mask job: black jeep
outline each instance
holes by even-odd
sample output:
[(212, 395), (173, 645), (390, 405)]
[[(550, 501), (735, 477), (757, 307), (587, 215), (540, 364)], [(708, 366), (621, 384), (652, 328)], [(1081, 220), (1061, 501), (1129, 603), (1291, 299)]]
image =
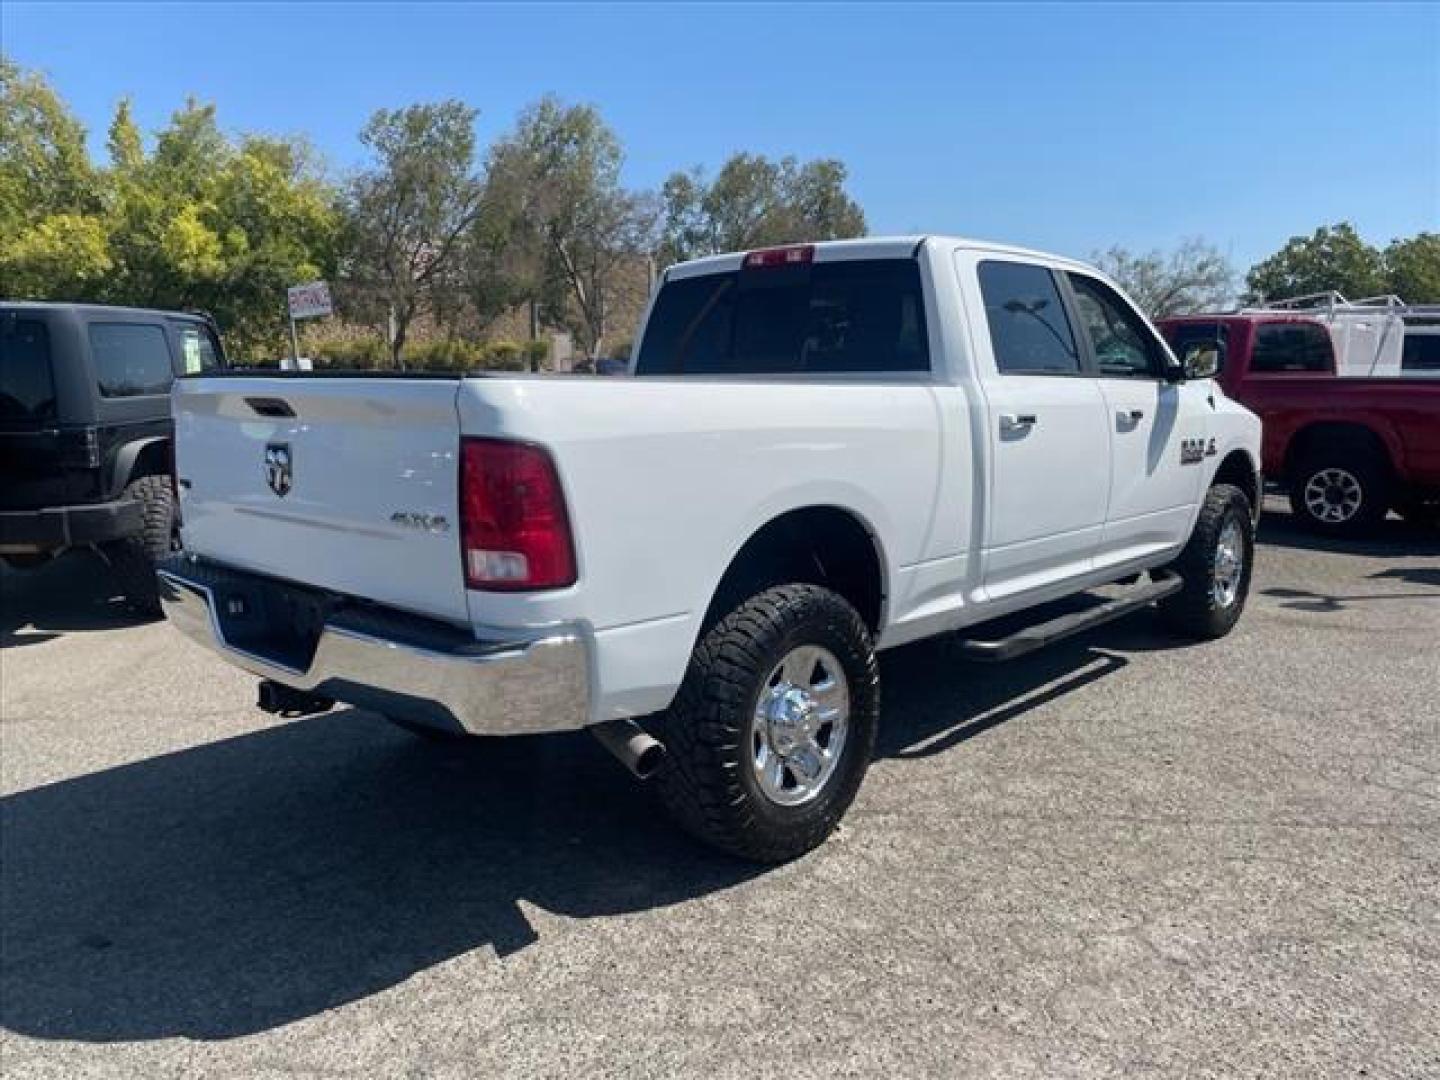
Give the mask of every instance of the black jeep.
[(93, 547), (108, 561), (127, 600), (152, 614), (160, 611), (152, 564), (175, 548), (178, 529), (172, 477), (172, 426), (168, 394), (175, 375), (223, 367), (224, 357), (213, 323), (204, 315), (79, 304), (0, 302), (0, 557), (14, 567), (33, 567), (72, 547)]

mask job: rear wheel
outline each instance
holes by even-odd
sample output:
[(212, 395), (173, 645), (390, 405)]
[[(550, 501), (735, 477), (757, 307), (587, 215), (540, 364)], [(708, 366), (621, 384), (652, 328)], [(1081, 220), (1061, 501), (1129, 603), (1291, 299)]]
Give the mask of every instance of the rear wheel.
[(1254, 538), (1252, 507), (1244, 493), (1232, 485), (1216, 484), (1209, 491), (1189, 541), (1172, 567), (1184, 579), (1183, 589), (1160, 602), (1160, 610), (1167, 623), (1177, 632), (1199, 640), (1211, 640), (1227, 635), (1239, 619), (1248, 596), (1253, 564)]
[(857, 793), (873, 751), (878, 721), (879, 679), (869, 631), (853, 607), (837, 594), (810, 584), (790, 584), (768, 589), (742, 603), (708, 631), (696, 649), (675, 702), (662, 721), (668, 759), (657, 777), (660, 796), (685, 829), (722, 850), (756, 861), (779, 862), (799, 856), (819, 845), (833, 830)]
[(179, 548), (179, 531), (172, 487), (168, 476), (154, 475), (133, 480), (124, 490), (123, 497), (140, 501), (142, 508), (142, 527), (139, 533), (106, 545), (105, 552), (124, 596), (131, 606), (146, 614), (156, 616), (161, 614), (158, 585), (155, 575), (156, 565)]
[(1379, 454), (1366, 446), (1342, 445), (1332, 448), (1311, 450), (1291, 469), (1290, 504), (1296, 517), (1314, 531), (1340, 535), (1357, 533), (1373, 527), (1385, 517), (1390, 501), (1388, 468)]

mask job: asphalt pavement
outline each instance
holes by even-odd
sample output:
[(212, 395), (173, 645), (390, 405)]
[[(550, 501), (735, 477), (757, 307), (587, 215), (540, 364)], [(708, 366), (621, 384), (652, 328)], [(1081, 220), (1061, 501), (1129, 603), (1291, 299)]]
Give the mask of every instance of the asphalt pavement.
[(93, 558), (71, 557), (34, 574), (0, 576), (0, 1072), (5, 1078), (102, 1076), (707, 1077), (1123, 1076), (1438, 1077), (1440, 1068), (1440, 538), (1397, 523), (1367, 542), (1322, 543), (1267, 515), (1249, 611), (1221, 643), (1186, 646), (1144, 613), (1005, 666), (980, 666), (933, 642), (885, 654), (882, 749), (841, 832), (813, 855), (778, 869), (760, 870), (699, 849), (670, 825), (650, 795), (585, 735), (437, 748), (356, 709), (280, 723), (253, 709), (254, 682), (160, 625), (128, 617)]

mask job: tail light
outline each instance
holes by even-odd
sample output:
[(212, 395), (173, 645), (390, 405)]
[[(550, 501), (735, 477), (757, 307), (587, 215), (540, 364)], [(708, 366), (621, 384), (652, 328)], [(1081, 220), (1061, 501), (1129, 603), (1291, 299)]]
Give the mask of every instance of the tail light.
[(744, 256), (743, 269), (756, 269), (811, 264), (814, 256), (814, 245), (799, 245), (751, 251)]
[(563, 495), (552, 459), (545, 449), (529, 444), (486, 438), (461, 438), (460, 507), (462, 555), (467, 586), (477, 590), (516, 591), (562, 588), (576, 581), (574, 549)]

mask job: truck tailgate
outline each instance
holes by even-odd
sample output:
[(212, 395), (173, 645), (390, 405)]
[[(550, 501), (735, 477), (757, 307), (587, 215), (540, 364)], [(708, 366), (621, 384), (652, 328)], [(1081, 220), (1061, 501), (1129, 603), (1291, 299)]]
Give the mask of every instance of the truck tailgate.
[(457, 381), (438, 379), (220, 377), (178, 380), (173, 394), (184, 545), (188, 552), (234, 566), (457, 622), (468, 622), (459, 540)]

